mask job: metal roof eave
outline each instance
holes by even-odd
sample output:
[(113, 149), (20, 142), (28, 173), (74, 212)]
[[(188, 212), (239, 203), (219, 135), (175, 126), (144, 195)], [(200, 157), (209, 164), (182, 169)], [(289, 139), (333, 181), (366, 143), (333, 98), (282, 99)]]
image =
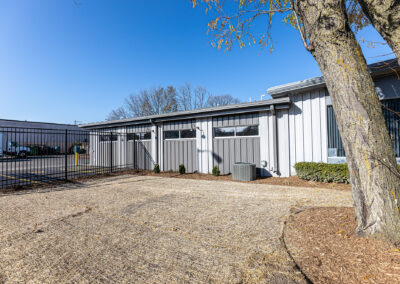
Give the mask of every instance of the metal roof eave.
[[(293, 93), (298, 93), (304, 91), (326, 87), (325, 81), (323, 76), (308, 79), (290, 83), (277, 86), (267, 89), (267, 93), (275, 99), (285, 97)], [(394, 74), (400, 70), (400, 68), (395, 59), (392, 59), (368, 65), (371, 74), (374, 79), (376, 78)]]
[(137, 125), (179, 120), (201, 118), (213, 116), (218, 116), (263, 111), (263, 110), (268, 111), (271, 105), (275, 105), (275, 109), (289, 109), (291, 101), (289, 97), (275, 99), (248, 103), (244, 103), (219, 107), (208, 108), (189, 111), (170, 113), (129, 119), (119, 120), (79, 125), (79, 127), (88, 129), (111, 128), (132, 125)]

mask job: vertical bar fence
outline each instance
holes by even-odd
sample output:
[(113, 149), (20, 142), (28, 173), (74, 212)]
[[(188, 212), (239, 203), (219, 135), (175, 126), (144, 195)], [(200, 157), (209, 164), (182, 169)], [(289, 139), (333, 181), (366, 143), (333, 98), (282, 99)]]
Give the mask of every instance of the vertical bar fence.
[(66, 181), (91, 176), (112, 173), (125, 170), (137, 169), (137, 152), (140, 148), (135, 133), (129, 133), (129, 129), (93, 130), (69, 130), (34, 128), (20, 128), (0, 127), (0, 189), (13, 188), (24, 186), (31, 186), (60, 181)]

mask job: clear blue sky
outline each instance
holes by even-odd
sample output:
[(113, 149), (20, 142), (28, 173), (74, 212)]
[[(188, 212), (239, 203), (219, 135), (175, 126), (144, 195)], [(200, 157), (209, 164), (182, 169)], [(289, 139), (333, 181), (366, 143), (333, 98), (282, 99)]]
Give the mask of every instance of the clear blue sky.
[[(206, 33), (210, 15), (206, 15), (202, 8), (193, 9), (190, 0), (79, 0), (80, 5), (76, 6), (73, 0), (0, 0), (0, 118), (67, 123), (102, 121), (111, 110), (121, 105), (125, 97), (138, 90), (160, 85), (181, 85), (187, 82), (195, 86), (202, 85), (215, 94), (231, 94), (246, 102), (250, 97), (259, 98), (268, 87), (320, 75), (318, 67), (311, 55), (304, 49), (296, 31), (278, 21), (274, 23), (273, 34), (275, 50), (271, 53), (258, 47), (241, 49), (236, 47), (230, 52), (221, 52), (211, 47), (209, 37)], [(370, 64), (388, 57), (373, 57), (391, 52), (387, 47), (378, 46), (374, 49), (364, 48), (367, 60)], [(367, 28), (358, 36), (375, 41), (383, 41), (372, 28)]]

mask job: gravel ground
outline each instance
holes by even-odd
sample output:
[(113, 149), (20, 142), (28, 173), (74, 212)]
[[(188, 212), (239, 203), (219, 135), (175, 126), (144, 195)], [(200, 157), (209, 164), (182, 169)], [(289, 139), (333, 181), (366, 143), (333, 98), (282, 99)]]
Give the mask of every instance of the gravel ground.
[(283, 223), (291, 207), (326, 206), (352, 206), (351, 192), (327, 189), (292, 187), (215, 181), (180, 179), (130, 175), (89, 181), (43, 190), (10, 195), (0, 195), (0, 282), (62, 283), (125, 282), (166, 283), (177, 282), (204, 283), (249, 282), (300, 283), (304, 281), (300, 273), (294, 269), (280, 242)]

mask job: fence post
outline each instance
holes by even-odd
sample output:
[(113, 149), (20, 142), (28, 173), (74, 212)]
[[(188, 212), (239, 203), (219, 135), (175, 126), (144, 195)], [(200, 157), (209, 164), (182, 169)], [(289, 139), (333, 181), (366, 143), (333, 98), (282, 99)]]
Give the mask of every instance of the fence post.
[(67, 154), (68, 150), (68, 131), (66, 128), (65, 133), (65, 181), (69, 180), (68, 179), (68, 173), (67, 169), (68, 165), (68, 152)]
[(112, 174), (113, 168), (113, 143), (112, 139), (113, 139), (112, 133), (110, 133), (110, 171)]
[(134, 133), (133, 136), (133, 152), (132, 150), (133, 156), (133, 167), (136, 171), (137, 168), (136, 163), (136, 133)]

